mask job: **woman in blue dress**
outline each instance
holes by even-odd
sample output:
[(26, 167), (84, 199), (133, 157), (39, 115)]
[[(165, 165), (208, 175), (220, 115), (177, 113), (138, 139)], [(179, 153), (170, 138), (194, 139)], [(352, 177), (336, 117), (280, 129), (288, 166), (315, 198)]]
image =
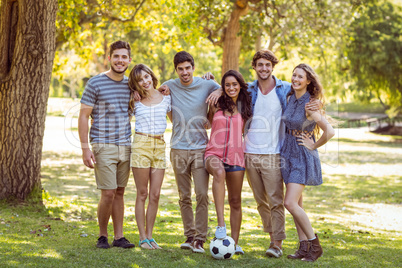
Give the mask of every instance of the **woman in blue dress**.
[[(311, 98), (318, 99), (323, 102), (322, 86), (317, 75), (309, 65), (305, 64), (300, 64), (293, 69), (292, 81), (292, 87), (287, 99), (288, 103), (284, 115), (284, 122), (286, 126), (286, 137), (282, 148), (281, 155), (283, 159), (282, 174), (286, 187), (286, 191), (284, 203), (287, 210), (292, 214), (296, 227), (300, 243), (299, 248), (296, 253), (288, 256), (288, 258), (295, 259), (300, 259), (304, 261), (314, 261), (322, 255), (323, 251), (318, 238), (314, 232), (308, 217), (302, 206), (302, 194), (306, 185), (318, 185), (322, 184), (321, 165), (317, 149), (334, 136), (334, 131), (331, 125), (327, 121), (323, 112), (319, 110), (315, 111), (310, 110), (305, 107)], [(323, 131), (321, 137), (316, 141), (317, 135), (320, 129)]]

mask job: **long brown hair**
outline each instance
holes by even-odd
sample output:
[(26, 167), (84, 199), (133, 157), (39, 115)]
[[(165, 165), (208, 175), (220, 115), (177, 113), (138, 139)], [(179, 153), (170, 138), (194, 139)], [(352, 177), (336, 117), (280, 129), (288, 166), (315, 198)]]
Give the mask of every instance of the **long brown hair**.
[(133, 92), (136, 90), (143, 99), (148, 97), (149, 93), (145, 90), (143, 90), (141, 86), (137, 82), (141, 79), (142, 71), (143, 71), (151, 75), (153, 83), (153, 87), (156, 88), (158, 84), (158, 80), (153, 72), (147, 65), (143, 64), (138, 64), (134, 66), (129, 75), (129, 80), (128, 84), (131, 92), (130, 96), (129, 109), (129, 114), (132, 114), (134, 110), (134, 105), (135, 101), (133, 98)]
[[(218, 106), (223, 112), (227, 111), (233, 113), (236, 106), (238, 110), (241, 115), (244, 122), (246, 122), (250, 118), (252, 114), (251, 107), (251, 98), (250, 93), (246, 90), (248, 89), (248, 85), (245, 81), (242, 75), (238, 72), (234, 70), (228, 70), (223, 76), (221, 81), (221, 85), (223, 90), (223, 94), (218, 100)], [(240, 85), (240, 90), (239, 95), (237, 99), (236, 104), (233, 102), (232, 98), (228, 96), (225, 90), (225, 79), (230, 76), (234, 77)]]
[[(322, 85), (318, 76), (315, 72), (312, 67), (307, 64), (303, 63), (302, 63), (298, 65), (293, 69), (293, 73), (296, 69), (301, 69), (306, 72), (306, 77), (309, 82), (310, 80), (310, 82), (307, 86), (307, 90), (311, 96), (311, 98), (317, 99), (321, 101), (323, 108), (321, 112), (322, 116), (325, 116), (325, 112), (324, 107), (325, 99), (323, 93), (323, 89)], [(320, 129), (318, 125), (316, 125), (314, 130), (314, 134), (317, 139), (319, 134), (320, 130)], [(295, 89), (294, 91), (293, 86), (291, 86), (291, 90), (288, 94), (288, 96), (295, 94)]]

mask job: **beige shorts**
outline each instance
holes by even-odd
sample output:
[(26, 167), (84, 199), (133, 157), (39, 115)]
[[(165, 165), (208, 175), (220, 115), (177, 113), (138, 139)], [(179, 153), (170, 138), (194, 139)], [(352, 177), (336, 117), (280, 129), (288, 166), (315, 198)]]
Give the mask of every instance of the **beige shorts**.
[(140, 168), (145, 168), (166, 169), (166, 158), (165, 151), (166, 145), (164, 140), (143, 135), (135, 134), (131, 149), (131, 167)]
[(92, 150), (94, 154), (96, 162), (95, 167), (95, 174), (97, 186), (98, 189), (102, 189), (109, 190), (116, 189), (119, 187), (126, 187), (127, 185), (130, 172), (130, 146), (120, 146), (112, 144), (92, 144)]

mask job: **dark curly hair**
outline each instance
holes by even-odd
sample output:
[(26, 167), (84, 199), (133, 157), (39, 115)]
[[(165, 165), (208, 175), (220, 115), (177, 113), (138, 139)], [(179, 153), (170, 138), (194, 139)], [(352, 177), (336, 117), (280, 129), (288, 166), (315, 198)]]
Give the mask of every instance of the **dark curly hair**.
[[(248, 85), (245, 81), (242, 75), (238, 71), (232, 70), (228, 70), (223, 76), (221, 81), (221, 85), (223, 90), (223, 94), (218, 100), (218, 108), (224, 112), (227, 111), (233, 114), (235, 105), (237, 108), (242, 117), (243, 121), (246, 122), (252, 116), (251, 103), (251, 96), (247, 89), (248, 89)], [(240, 90), (239, 95), (237, 99), (237, 103), (235, 104), (232, 99), (232, 98), (228, 96), (225, 90), (225, 79), (230, 76), (234, 77), (240, 85)]]

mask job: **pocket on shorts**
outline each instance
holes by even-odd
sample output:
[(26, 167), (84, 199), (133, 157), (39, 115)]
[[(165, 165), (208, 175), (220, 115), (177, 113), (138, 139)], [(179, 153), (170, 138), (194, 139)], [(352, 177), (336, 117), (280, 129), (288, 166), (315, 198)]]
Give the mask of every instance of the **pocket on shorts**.
[(94, 154), (95, 155), (99, 154), (103, 150), (105, 146), (102, 144), (103, 145), (99, 144), (93, 144), (92, 146), (92, 150)]

